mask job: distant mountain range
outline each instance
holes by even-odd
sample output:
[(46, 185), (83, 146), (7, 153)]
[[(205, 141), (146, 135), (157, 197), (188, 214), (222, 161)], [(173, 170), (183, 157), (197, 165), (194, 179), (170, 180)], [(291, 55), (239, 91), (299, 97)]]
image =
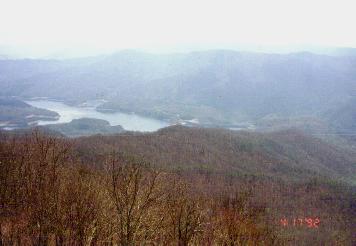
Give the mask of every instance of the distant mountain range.
[[(107, 102), (98, 108), (102, 109), (128, 111), (163, 119), (182, 119), (186, 120), (197, 119), (203, 124), (212, 125), (228, 125), (244, 122), (256, 122), (267, 118), (288, 119), (302, 117), (315, 117), (336, 126), (339, 118), (336, 113), (328, 114), (332, 112), (338, 112), (338, 108), (343, 107), (343, 116), (354, 113), (354, 107), (346, 106), (353, 103), (356, 96), (356, 55), (340, 56), (320, 55), (306, 52), (286, 54), (273, 54), (246, 52), (239, 52), (228, 50), (213, 50), (209, 51), (175, 54), (151, 54), (132, 51), (125, 51), (113, 54), (94, 57), (63, 60), (0, 60), (0, 95), (17, 96), (24, 98), (43, 97), (59, 99), (76, 104), (95, 99), (105, 99)], [(348, 122), (344, 127), (354, 126), (354, 122)], [(345, 120), (353, 120), (353, 118), (341, 117)], [(348, 54), (353, 54), (352, 48)]]
[[(284, 54), (302, 52), (310, 52), (315, 54), (335, 56), (356, 56), (356, 48), (350, 47), (325, 46), (304, 44), (296, 45), (275, 45), (247, 44), (225, 43), (214, 43), (206, 44), (202, 43), (198, 44), (191, 44), (148, 46), (136, 49), (145, 52), (162, 54), (185, 53), (197, 51), (204, 52), (204, 51), (221, 49), (242, 52), (256, 52), (272, 54)], [(91, 46), (81, 45), (62, 47), (55, 47), (48, 45), (0, 45), (0, 59), (70, 59), (83, 57), (96, 56), (106, 54), (110, 54), (121, 51), (124, 49), (106, 48), (100, 48)]]

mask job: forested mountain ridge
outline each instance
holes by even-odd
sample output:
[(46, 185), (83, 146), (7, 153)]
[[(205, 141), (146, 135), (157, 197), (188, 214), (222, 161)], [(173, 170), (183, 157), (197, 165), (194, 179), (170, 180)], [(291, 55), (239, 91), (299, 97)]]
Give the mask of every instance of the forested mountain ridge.
[(263, 133), (237, 132), (220, 129), (209, 129), (191, 128), (179, 126), (172, 126), (153, 133), (141, 134), (135, 134), (125, 133), (113, 136), (95, 136), (87, 138), (80, 138), (76, 140), (80, 152), (86, 161), (94, 160), (102, 154), (114, 149), (139, 156), (159, 166), (175, 170), (218, 172), (238, 176), (256, 176), (267, 177), (299, 182), (313, 178), (322, 177), (347, 181), (355, 184), (356, 162), (356, 152), (344, 149), (340, 146), (329, 144), (315, 137), (309, 136), (298, 130), (291, 130), (262, 134)]
[(203, 129), (174, 126), (149, 134), (127, 132), (114, 136), (97, 136), (69, 139), (44, 135), (39, 132), (0, 132), (0, 230), (0, 242), (35, 245), (39, 244), (48, 245), (57, 242), (61, 244), (99, 243), (127, 243), (158, 242), (164, 244), (175, 242), (185, 245), (200, 245), (207, 240), (213, 244), (239, 243), (257, 245), (262, 241), (269, 245), (290, 245), (330, 244), (354, 245), (352, 226), (355, 221), (355, 187), (352, 183), (355, 179), (355, 154), (294, 131), (263, 134), (230, 131), (219, 129)]
[(257, 120), (270, 115), (285, 118), (299, 116), (315, 116), (325, 118), (325, 113), (334, 107), (348, 102), (354, 98), (356, 89), (356, 56), (343, 56), (337, 57), (308, 53), (272, 54), (240, 52), (223, 50), (195, 52), (185, 54), (169, 54), (161, 55), (127, 51), (105, 56), (66, 60), (0, 60), (0, 86), (2, 94), (26, 97), (49, 97), (76, 103), (93, 99), (104, 99), (109, 101), (99, 108), (104, 109), (130, 111), (155, 117), (170, 119), (178, 117), (185, 119), (197, 118), (201, 123), (223, 124)]

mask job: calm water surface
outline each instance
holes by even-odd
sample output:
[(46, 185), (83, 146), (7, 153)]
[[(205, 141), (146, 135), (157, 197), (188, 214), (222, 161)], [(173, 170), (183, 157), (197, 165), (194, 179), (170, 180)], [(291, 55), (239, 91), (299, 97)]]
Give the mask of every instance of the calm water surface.
[(41, 108), (57, 112), (60, 116), (59, 120), (53, 121), (39, 121), (38, 124), (42, 125), (60, 123), (66, 123), (70, 122), (74, 119), (87, 118), (91, 118), (102, 119), (108, 121), (112, 126), (117, 125), (121, 125), (125, 130), (138, 131), (155, 131), (161, 128), (165, 127), (169, 125), (167, 122), (162, 121), (141, 116), (134, 114), (123, 113), (119, 112), (113, 113), (107, 113), (97, 112), (94, 107), (79, 107), (69, 106), (61, 102), (45, 100), (36, 100), (34, 101), (27, 101), (25, 102), (37, 108)]

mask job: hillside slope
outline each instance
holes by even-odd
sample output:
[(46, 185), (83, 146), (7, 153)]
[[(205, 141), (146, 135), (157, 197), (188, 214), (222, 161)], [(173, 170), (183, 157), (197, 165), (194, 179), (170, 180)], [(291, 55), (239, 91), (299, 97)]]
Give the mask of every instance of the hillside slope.
[(231, 131), (218, 129), (209, 129), (189, 128), (178, 126), (172, 126), (151, 134), (125, 134), (113, 136), (98, 136), (76, 139), (77, 151), (83, 156), (84, 161), (94, 165), (104, 153), (108, 154), (113, 150), (138, 156), (156, 165), (175, 170), (193, 170), (201, 172), (215, 172), (237, 176), (256, 176), (287, 180), (304, 181), (317, 177), (323, 177), (355, 183), (356, 163), (356, 153), (326, 143), (319, 139), (305, 135), (297, 131), (287, 131), (264, 134)]
[[(81, 221), (87, 219), (96, 223), (104, 229), (97, 230), (103, 241), (111, 230), (107, 223), (117, 222), (112, 211), (117, 211), (109, 191), (115, 190), (115, 180), (119, 171), (122, 199), (136, 199), (135, 191), (138, 186), (151, 190), (149, 184), (156, 183), (152, 180), (159, 172), (162, 180), (154, 190), (166, 192), (176, 198), (181, 196), (184, 202), (201, 202), (198, 207), (204, 211), (204, 223), (200, 232), (205, 236), (195, 245), (201, 245), (206, 239), (205, 235), (215, 238), (216, 234), (211, 231), (211, 224), (216, 232), (222, 225), (239, 226), (232, 231), (238, 231), (237, 240), (244, 240), (246, 233), (253, 232), (251, 238), (258, 241), (255, 233), (257, 228), (266, 229), (265, 239), (271, 234), (277, 242), (263, 241), (269, 245), (306, 245), (354, 245), (353, 228), (355, 221), (355, 176), (355, 153), (331, 145), (297, 131), (285, 131), (261, 134), (214, 129), (189, 128), (174, 126), (149, 134), (127, 132), (112, 136), (96, 136), (73, 139), (43, 135), (36, 131), (24, 136), (25, 131), (0, 133), (1, 177), (1, 194), (11, 209), (0, 215), (7, 219), (6, 225), (23, 226), (18, 229), (4, 230), (5, 239), (9, 233), (16, 233), (31, 232), (38, 227), (38, 223), (27, 223), (40, 212), (46, 214), (39, 223), (46, 223), (53, 233), (67, 225), (56, 219), (58, 215), (67, 217), (72, 221)], [(167, 210), (166, 196), (157, 195), (163, 200), (152, 208), (159, 213), (158, 217), (162, 223), (162, 212)], [(150, 173), (125, 172), (125, 166), (129, 163), (141, 168), (149, 168)], [(183, 193), (175, 189), (177, 185), (189, 193)], [(38, 213), (29, 213), (37, 207), (41, 208)], [(214, 220), (220, 213), (224, 215), (219, 221)], [(168, 211), (166, 218), (170, 219), (173, 211)], [(92, 210), (92, 206), (99, 203), (98, 209)], [(143, 182), (134, 182), (135, 178), (143, 179)], [(64, 204), (68, 204), (68, 210), (62, 210)], [(161, 235), (168, 227), (163, 226), (164, 231), (157, 234)], [(97, 211), (97, 217), (86, 216), (92, 214), (96, 215)], [(73, 214), (78, 213), (78, 217), (73, 218)], [(200, 220), (194, 217), (192, 222)], [(310, 220), (316, 224), (310, 226)], [(241, 219), (247, 216), (250, 220)], [(145, 193), (140, 193), (140, 199)], [(90, 223), (86, 228), (92, 228)], [(16, 210), (12, 209), (14, 203)]]

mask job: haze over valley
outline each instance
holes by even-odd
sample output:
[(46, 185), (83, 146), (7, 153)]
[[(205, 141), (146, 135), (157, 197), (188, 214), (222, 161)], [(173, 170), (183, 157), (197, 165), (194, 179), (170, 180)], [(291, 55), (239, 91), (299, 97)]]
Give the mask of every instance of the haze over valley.
[[(237, 128), (262, 128), (266, 130), (271, 127), (271, 121), (276, 126), (294, 127), (296, 122), (303, 121), (304, 125), (320, 129), (320, 124), (325, 125), (326, 129), (337, 132), (350, 132), (355, 130), (354, 120), (345, 114), (352, 115), (356, 92), (356, 73), (354, 68), (356, 64), (356, 56), (330, 56), (303, 52), (287, 54), (275, 54), (244, 52), (239, 52), (228, 50), (218, 50), (173, 54), (152, 54), (128, 50), (109, 55), (67, 60), (1, 60), (1, 97), (16, 97), (23, 100), (38, 98), (61, 101), (72, 106), (82, 106), (91, 102), (96, 102), (96, 110), (104, 113), (111, 112), (131, 113), (166, 122), (161, 126), (179, 123), (214, 127)], [(137, 130), (158, 129), (160, 126), (152, 128), (127, 127), (127, 130)], [(106, 114), (102, 114), (99, 118), (104, 119)], [(92, 117), (89, 113), (84, 117)]]
[(0, 246), (25, 245), (33, 246), (170, 245), (186, 246), (205, 245), (334, 245), (356, 246), (356, 61), (355, 2), (350, 0), (321, 0), (305, 1), (271, 0), (267, 1), (153, 0), (149, 1), (129, 0), (53, 0), (10, 1), (0, 2)]

